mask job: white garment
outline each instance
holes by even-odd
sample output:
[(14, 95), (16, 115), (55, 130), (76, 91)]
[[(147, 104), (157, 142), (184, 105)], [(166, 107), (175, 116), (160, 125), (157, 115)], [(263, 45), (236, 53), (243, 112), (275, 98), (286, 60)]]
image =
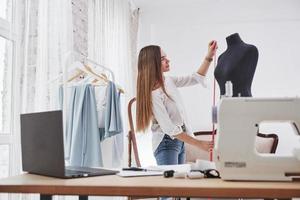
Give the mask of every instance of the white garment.
[(162, 140), (165, 133), (172, 137), (183, 132), (182, 127), (180, 127), (184, 124), (186, 128), (186, 132), (190, 135), (193, 136), (192, 132), (187, 119), (183, 103), (178, 90), (177, 87), (181, 87), (194, 85), (198, 83), (201, 83), (203, 87), (206, 87), (205, 81), (205, 77), (196, 73), (194, 73), (191, 75), (180, 77), (165, 77), (164, 83), (167, 94), (171, 97), (171, 99), (163, 92), (162, 88), (157, 89), (153, 91), (152, 90), (153, 121), (151, 128), (153, 134), (152, 141), (152, 148), (153, 152), (155, 151)]
[(100, 128), (104, 128), (105, 126), (105, 117), (106, 99), (107, 86), (97, 86), (99, 87), (95, 87), (95, 94), (97, 110), (98, 118), (98, 127)]

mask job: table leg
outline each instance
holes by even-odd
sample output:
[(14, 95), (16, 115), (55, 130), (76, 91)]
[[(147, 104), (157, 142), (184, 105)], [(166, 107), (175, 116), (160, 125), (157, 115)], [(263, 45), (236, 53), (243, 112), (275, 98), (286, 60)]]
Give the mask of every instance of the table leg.
[[(52, 195), (47, 195), (41, 194), (40, 196), (40, 200), (52, 200)], [(88, 200), (88, 196), (83, 195), (79, 195), (79, 200)]]
[(82, 195), (80, 195), (79, 198), (79, 200), (88, 200), (88, 196)]
[(52, 195), (50, 195), (40, 194), (40, 200), (52, 200)]

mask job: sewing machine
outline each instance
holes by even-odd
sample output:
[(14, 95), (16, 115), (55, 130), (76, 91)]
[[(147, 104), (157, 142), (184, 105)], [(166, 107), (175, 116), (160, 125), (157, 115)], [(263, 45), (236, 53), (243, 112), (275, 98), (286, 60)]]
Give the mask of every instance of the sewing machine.
[(294, 149), (294, 155), (288, 156), (281, 156), (274, 154), (259, 154), (255, 148), (255, 141), (260, 122), (272, 121), (289, 122), (293, 125), (293, 132), (300, 137), (299, 129), (300, 125), (300, 98), (223, 98), (220, 102), (217, 108), (217, 134), (214, 153), (214, 160), (223, 180), (248, 180), (277, 181), (290, 181), (297, 176), (300, 177), (300, 148)]

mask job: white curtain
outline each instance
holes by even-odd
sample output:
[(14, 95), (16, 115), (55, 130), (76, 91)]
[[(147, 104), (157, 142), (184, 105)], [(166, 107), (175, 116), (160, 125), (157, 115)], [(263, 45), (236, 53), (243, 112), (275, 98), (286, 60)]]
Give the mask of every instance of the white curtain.
[[(23, 55), (24, 56), (21, 75), (21, 100), (22, 104), (21, 108), (21, 112), (31, 112), (55, 109), (58, 107), (58, 87), (63, 77), (56, 79), (55, 78), (66, 70), (64, 65), (69, 52), (74, 49), (72, 14), (72, 0), (48, 0), (44, 1), (34, 0), (24, 0), (24, 33), (22, 39)], [(121, 0), (89, 0), (88, 13), (88, 54), (90, 58), (103, 65), (111, 69), (114, 73), (117, 84), (121, 86), (125, 92), (122, 96), (122, 110), (123, 116), (124, 132), (127, 133), (127, 103), (134, 93), (134, 84), (135, 80), (132, 69), (135, 68), (136, 48), (136, 37), (138, 14), (137, 10), (133, 8), (129, 1)], [(37, 195), (22, 195), (22, 199), (37, 199)], [(123, 164), (126, 165), (127, 157), (123, 158)], [(124, 144), (124, 149), (128, 146)], [(58, 199), (64, 199), (62, 196)], [(69, 197), (68, 199), (73, 199), (73, 197)]]
[[(118, 0), (89, 0), (89, 17), (88, 52), (89, 57), (99, 63), (111, 69), (115, 75), (115, 82), (121, 86), (124, 90), (126, 94), (122, 94), (121, 101), (121, 107), (123, 116), (124, 132), (124, 136), (127, 135), (128, 130), (127, 126), (128, 122), (127, 117), (127, 104), (134, 95), (134, 87), (135, 79), (133, 69), (137, 67), (135, 66), (136, 60), (136, 49), (138, 17), (138, 11), (130, 1)], [(104, 166), (112, 166), (116, 167), (114, 160), (110, 160), (114, 156), (108, 153), (104, 153)], [(112, 138), (113, 141), (108, 140), (103, 142), (103, 152), (109, 152), (110, 147), (116, 138)], [(127, 148), (126, 150), (127, 145), (124, 145), (124, 153), (120, 165), (127, 165)], [(127, 144), (126, 137), (124, 137), (125, 144)]]
[[(21, 68), (21, 107), (20, 113), (57, 109), (59, 105), (58, 96), (58, 90), (61, 79), (56, 79), (54, 82), (53, 79), (63, 72), (65, 68), (65, 61), (66, 57), (73, 47), (73, 40), (71, 0), (48, 0), (44, 1), (34, 0), (27, 0), (22, 2), (22, 10), (23, 14), (22, 23), (25, 23), (22, 26), (21, 50), (20, 50), (22, 58), (18, 58), (22, 61)], [(22, 195), (21, 194), (21, 199), (32, 200), (40, 199), (38, 195), (29, 194), (31, 195)], [(20, 196), (14, 196), (13, 199), (19, 199)]]
[[(72, 0), (54, 0), (48, 1), (28, 0), (24, 2), (25, 22), (23, 38), (24, 56), (24, 64), (22, 70), (22, 103), (21, 112), (31, 112), (58, 109), (58, 87), (63, 77), (54, 81), (52, 80), (65, 71), (65, 65), (68, 52), (72, 51), (74, 46), (73, 39), (72, 4)], [(127, 133), (127, 103), (134, 95), (134, 88), (135, 78), (133, 70), (136, 68), (136, 48), (138, 17), (138, 11), (130, 1), (118, 0), (89, 0), (88, 5), (88, 57), (100, 64), (110, 68), (114, 73), (116, 83), (122, 87), (126, 93), (122, 95), (121, 101), (121, 105), (123, 117), (124, 130), (125, 136)], [(108, 163), (107, 167), (117, 166), (115, 162), (111, 161), (112, 155), (107, 153)], [(118, 155), (122, 160), (120, 165), (126, 165), (127, 155), (121, 151), (122, 155)], [(107, 140), (107, 148), (110, 148), (113, 144)], [(123, 144), (125, 152), (127, 152), (126, 145)]]
[[(53, 109), (58, 108), (58, 87), (61, 79), (52, 80), (64, 71), (64, 66), (67, 53), (73, 49), (72, 3), (72, 0), (54, 0), (48, 1), (28, 0), (24, 2), (25, 7), (24, 45), (24, 63), (22, 71), (22, 112), (29, 112)], [(127, 118), (126, 111), (127, 103), (134, 95), (134, 86), (135, 78), (132, 71), (135, 67), (138, 12), (129, 1), (119, 0), (90, 0), (88, 10), (88, 54), (90, 58), (103, 65), (111, 69), (114, 73), (116, 82), (126, 91), (122, 98), (122, 105), (123, 121), (125, 133), (127, 132)]]
[(22, 102), (22, 112), (30, 112), (51, 109), (56, 109), (58, 106), (58, 88), (60, 79), (53, 81), (54, 77), (56, 77), (64, 71), (65, 66), (64, 66), (66, 57), (73, 48), (73, 38), (71, 0), (53, 0), (49, 1), (27, 0), (25, 4), (25, 19), (24, 50), (24, 65), (22, 77)]

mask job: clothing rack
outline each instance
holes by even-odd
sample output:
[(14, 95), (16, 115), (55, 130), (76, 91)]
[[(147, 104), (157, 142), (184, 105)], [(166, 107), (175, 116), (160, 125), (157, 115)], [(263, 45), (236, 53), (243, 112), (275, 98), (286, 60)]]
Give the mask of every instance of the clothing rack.
[[(67, 90), (66, 90), (68, 82), (69, 74), (74, 70), (79, 68), (76, 67), (72, 69), (69, 69), (70, 65), (76, 62), (79, 62), (84, 65), (89, 66), (89, 64), (91, 64), (98, 67), (102, 70), (104, 71), (105, 75), (108, 75), (108, 80), (109, 80), (115, 83), (115, 77), (114, 72), (110, 69), (106, 67), (87, 57), (87, 55), (74, 51), (68, 51), (62, 56), (63, 66), (62, 73), (55, 77), (50, 81), (47, 83), (50, 84), (62, 78), (63, 84), (62, 83), (63, 91), (63, 108), (62, 106), (63, 114), (63, 124), (66, 124), (67, 116), (67, 101), (68, 103), (67, 94)], [(125, 92), (120, 88), (118, 89), (122, 92)], [(63, 128), (66, 129), (66, 127)], [(65, 129), (64, 132), (66, 131)]]

